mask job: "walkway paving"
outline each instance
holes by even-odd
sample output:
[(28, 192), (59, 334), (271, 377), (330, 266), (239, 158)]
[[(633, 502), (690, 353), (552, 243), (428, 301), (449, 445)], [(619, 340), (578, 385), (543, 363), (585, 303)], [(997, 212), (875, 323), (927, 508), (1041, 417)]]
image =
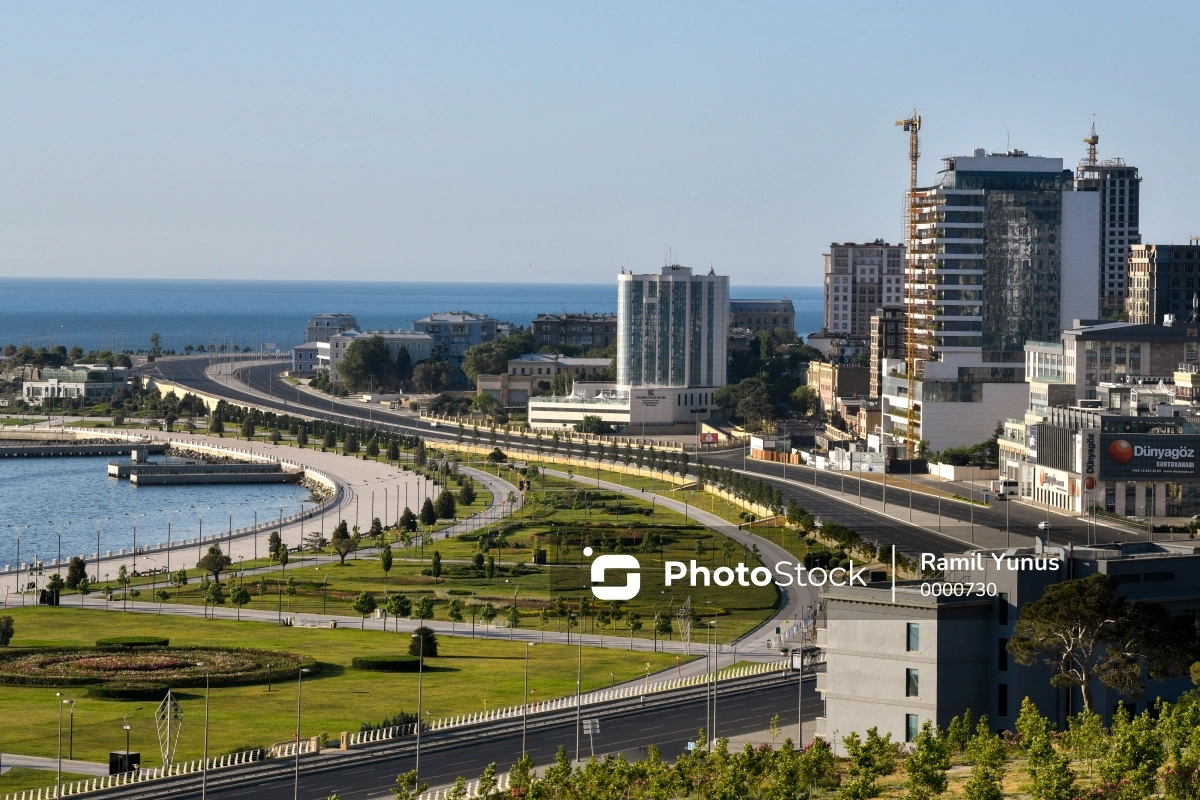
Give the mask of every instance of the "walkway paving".
[[(13, 754), (5, 752), (0, 755), (0, 760), (5, 771), (13, 767), (22, 767), (57, 772), (60, 762), (55, 758)], [(64, 758), (61, 764), (62, 772), (93, 776), (106, 776), (110, 773), (108, 764), (75, 760), (71, 760)]]

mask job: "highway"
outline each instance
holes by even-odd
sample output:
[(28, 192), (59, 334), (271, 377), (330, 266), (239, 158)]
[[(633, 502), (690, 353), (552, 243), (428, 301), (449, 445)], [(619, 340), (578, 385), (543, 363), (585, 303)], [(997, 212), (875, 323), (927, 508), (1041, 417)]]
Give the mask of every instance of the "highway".
[[(600, 734), (595, 737), (595, 756), (622, 754), (628, 759), (644, 758), (646, 749), (653, 744), (661, 749), (664, 760), (672, 761), (686, 751), (688, 740), (694, 740), (706, 717), (706, 704), (702, 692), (698, 697), (675, 705), (665, 714), (661, 708), (623, 712), (613, 716), (592, 712), (585, 716), (600, 719)], [(317, 761), (306, 767), (302, 756), (299, 795), (309, 800), (323, 800), (335, 792), (344, 800), (388, 797), (396, 776), (414, 768), (412, 752), (401, 755), (383, 755), (370, 762), (322, 769)], [(467, 737), (450, 745), (432, 741), (421, 757), (421, 780), (434, 787), (452, 783), (456, 777), (477, 778), (489, 763), (495, 762), (499, 773), (506, 772), (521, 755), (521, 736), (516, 734), (482, 738)], [(797, 683), (792, 679), (764, 689), (719, 695), (717, 736), (726, 737), (765, 731), (775, 713), (780, 715), (780, 745), (784, 737), (796, 738)], [(526, 748), (538, 766), (552, 762), (559, 746), (566, 747), (569, 758), (574, 756), (575, 724), (571, 721), (528, 731)], [(289, 776), (230, 786), (210, 786), (206, 795), (214, 800), (293, 797), (293, 778)], [(810, 678), (802, 683), (803, 719), (807, 723), (820, 715), (823, 705)], [(584, 759), (592, 753), (587, 735), (581, 738)], [(173, 796), (199, 800), (199, 790)]]
[[(960, 553), (971, 539), (971, 517), (975, 525), (1030, 536), (1037, 532), (1038, 522), (1051, 521), (1051, 544), (1071, 543), (1078, 546), (1098, 538), (1102, 542), (1144, 539), (1140, 536), (1100, 525), (1089, 535), (1088, 521), (1011, 501), (993, 501), (990, 506), (970, 505), (948, 499), (950, 494), (967, 492), (961, 484), (945, 483), (945, 498), (939, 503), (938, 496), (915, 491), (910, 500), (908, 491), (893, 484), (887, 487), (888, 516), (858, 506), (858, 491), (866, 499), (882, 500), (883, 485), (870, 481), (858, 481), (854, 476), (744, 458), (741, 449), (703, 453), (705, 463), (737, 469), (763, 478), (782, 491), (785, 498), (794, 498), (816, 517), (837, 521), (858, 531), (866, 539), (895, 543), (903, 552)], [(256, 391), (251, 393), (233, 384), (227, 385), (205, 374), (208, 357), (170, 358), (148, 366), (144, 371), (204, 392), (274, 408), (283, 412), (295, 412), (345, 422), (395, 426), (432, 439), (454, 437), (454, 432), (432, 428), (411, 415), (391, 412), (354, 401), (339, 400), (328, 406), (325, 399), (298, 389), (278, 376), (280, 364), (257, 364), (237, 369), (237, 376)], [(910, 501), (913, 509), (942, 516), (944, 534), (906, 522)], [(840, 491), (845, 486), (845, 499), (825, 493)], [(826, 492), (813, 491), (814, 471), (818, 488)]]

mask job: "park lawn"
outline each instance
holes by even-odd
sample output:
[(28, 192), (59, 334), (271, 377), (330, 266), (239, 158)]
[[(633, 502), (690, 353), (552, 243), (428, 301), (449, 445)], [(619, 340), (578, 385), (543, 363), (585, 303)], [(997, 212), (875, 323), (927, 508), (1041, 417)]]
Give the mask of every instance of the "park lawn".
[[(415, 714), (418, 675), (356, 671), (349, 666), (353, 656), (386, 655), (406, 652), (410, 636), (377, 630), (292, 628), (272, 624), (128, 614), (65, 608), (12, 608), (16, 632), (12, 645), (90, 646), (100, 637), (118, 635), (169, 636), (172, 645), (248, 646), (304, 653), (319, 659), (319, 671), (304, 681), (302, 736), (326, 733), (335, 741), (341, 731), (358, 731), (362, 722), (375, 723), (402, 710)], [(6, 747), (27, 755), (55, 756), (57, 740), (57, 690), (75, 700), (75, 758), (106, 763), (108, 752), (125, 747), (121, 717), (141, 705), (143, 710), (130, 716), (132, 750), (141, 752), (143, 765), (160, 764), (152, 703), (94, 700), (80, 687), (65, 689), (0, 685), (0, 707), (9, 723)], [(426, 659), (422, 706), (436, 718), (520, 703), (523, 691), (525, 643), (439, 636), (439, 657)], [(292, 681), (284, 685), (213, 688), (211, 696), (210, 754), (221, 754), (291, 739), (296, 723), (296, 688)], [(589, 648), (583, 652), (583, 690), (588, 691), (610, 685), (612, 671), (618, 683), (645, 675), (647, 662), (655, 672), (677, 664), (674, 655)], [(578, 648), (544, 643), (530, 650), (530, 686), (542, 700), (574, 694)], [(176, 758), (199, 758), (202, 751), (204, 691), (189, 687), (176, 694), (184, 711), (184, 723)]]
[[(0, 775), (0, 793), (10, 793), (55, 786), (57, 773), (53, 770), (45, 770), (23, 767), (15, 767)], [(84, 780), (93, 777), (80, 774), (70, 773), (63, 771), (62, 778), (64, 785), (71, 781)]]

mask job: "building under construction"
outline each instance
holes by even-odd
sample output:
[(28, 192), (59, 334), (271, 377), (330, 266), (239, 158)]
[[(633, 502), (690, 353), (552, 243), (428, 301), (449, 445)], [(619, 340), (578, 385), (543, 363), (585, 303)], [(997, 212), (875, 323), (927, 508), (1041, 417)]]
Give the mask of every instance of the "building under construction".
[(1125, 312), (1130, 288), (1130, 259), (1133, 246), (1142, 242), (1139, 231), (1140, 181), (1137, 168), (1128, 165), (1120, 158), (1100, 160), (1098, 156), (1099, 137), (1093, 125), (1090, 135), (1083, 142), (1088, 145), (1087, 156), (1079, 162), (1076, 173), (1076, 191), (1097, 192), (1100, 203), (1099, 250), (1099, 312), (1101, 317), (1113, 317)]
[(997, 423), (1025, 406), (1028, 394), (1023, 374), (1024, 346), (1028, 340), (1055, 341), (1075, 320), (1096, 318), (1099, 267), (1100, 193), (1075, 191), (1074, 174), (1057, 158), (1033, 157), (1019, 150), (991, 154), (977, 148), (971, 156), (948, 157), (935, 185), (910, 192), (910, 246), (908, 254), (906, 307), (911, 335), (914, 376), (906, 375), (906, 359), (888, 360), (883, 369), (881, 432), (885, 441), (905, 444), (910, 423), (914, 441), (924, 440), (933, 451), (987, 440)]

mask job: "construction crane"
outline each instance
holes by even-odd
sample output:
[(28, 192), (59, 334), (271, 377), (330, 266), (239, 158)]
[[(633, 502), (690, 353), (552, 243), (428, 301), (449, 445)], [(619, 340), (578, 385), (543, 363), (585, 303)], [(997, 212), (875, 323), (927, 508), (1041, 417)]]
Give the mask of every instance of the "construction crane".
[[(911, 461), (914, 456), (915, 430), (915, 387), (917, 352), (915, 333), (916, 325), (914, 315), (915, 305), (915, 270), (906, 269), (905, 279), (907, 300), (906, 317), (907, 337), (906, 360), (907, 390), (906, 439), (906, 458)], [(896, 120), (895, 125), (902, 127), (903, 131), (909, 133), (909, 148), (910, 178), (907, 209), (908, 229), (906, 255), (909, 264), (913, 263), (914, 246), (917, 238), (915, 208), (918, 174), (920, 117), (914, 108), (911, 118)]]

